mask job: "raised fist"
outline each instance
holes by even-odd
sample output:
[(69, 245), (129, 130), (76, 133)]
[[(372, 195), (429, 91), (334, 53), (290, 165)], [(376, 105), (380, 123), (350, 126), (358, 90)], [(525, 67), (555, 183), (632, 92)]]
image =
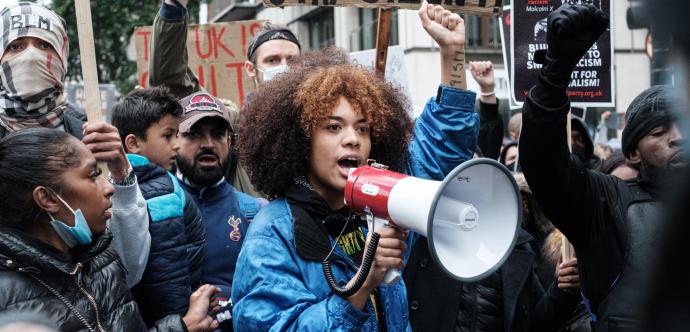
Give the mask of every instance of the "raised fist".
[(564, 4), (548, 16), (547, 33), (548, 50), (535, 55), (536, 61), (544, 64), (541, 73), (549, 82), (556, 86), (565, 88), (568, 84), (571, 72), (580, 60), (608, 27), (609, 19), (603, 11), (592, 5), (574, 5)]
[(442, 50), (447, 49), (464, 49), (465, 41), (465, 27), (463, 19), (457, 14), (444, 9), (441, 5), (436, 5), (430, 4), (425, 0), (422, 3), (418, 12), (422, 25), (425, 30), (439, 45)]
[(469, 63), (470, 67), (470, 71), (473, 77), (480, 87), (480, 91), (483, 93), (489, 93), (494, 91), (495, 87), (495, 82), (493, 65), (491, 61), (473, 61)]

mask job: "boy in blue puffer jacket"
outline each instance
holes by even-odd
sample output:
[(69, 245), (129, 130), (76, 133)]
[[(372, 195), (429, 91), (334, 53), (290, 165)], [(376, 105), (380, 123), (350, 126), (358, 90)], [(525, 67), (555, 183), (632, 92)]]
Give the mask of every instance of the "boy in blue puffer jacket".
[(143, 195), (147, 202), (150, 218), (151, 249), (147, 265), (142, 280), (132, 290), (145, 322), (150, 326), (158, 320), (167, 315), (177, 313), (182, 314), (187, 311), (189, 295), (200, 284), (205, 238), (205, 231), (198, 208), (191, 197), (183, 190), (175, 176), (170, 173), (175, 166), (175, 156), (179, 148), (177, 136), (182, 109), (175, 97), (165, 88), (157, 87), (132, 91), (119, 103), (113, 107), (112, 122), (118, 129), (130, 162), (137, 177)]

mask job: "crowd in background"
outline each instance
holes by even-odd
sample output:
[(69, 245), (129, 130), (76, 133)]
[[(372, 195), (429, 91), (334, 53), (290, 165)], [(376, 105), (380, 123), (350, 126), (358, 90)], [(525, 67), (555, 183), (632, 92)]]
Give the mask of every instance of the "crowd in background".
[[(418, 12), (423, 29), (440, 46), (441, 82), (417, 119), (410, 119), (410, 103), (401, 91), (370, 70), (352, 63), (344, 50), (334, 48), (305, 52), (290, 28), (268, 23), (250, 42), (244, 69), (256, 86), (240, 108), (207, 92), (187, 65), (187, 0), (164, 0), (153, 24), (149, 60), (149, 88), (130, 91), (112, 110), (112, 123), (85, 123), (65, 100), (64, 85), (69, 44), (64, 20), (46, 7), (32, 3), (12, 4), (1, 11), (0, 74), (0, 331), (325, 331), (618, 331), (687, 328), (685, 289), (679, 286), (678, 296), (664, 297), (679, 280), (670, 255), (658, 256), (684, 241), (663, 225), (683, 230), (686, 205), (667, 199), (677, 183), (686, 183), (685, 129), (686, 105), (671, 86), (653, 86), (641, 93), (627, 108), (620, 147), (607, 145), (604, 123), (610, 113), (602, 114), (595, 138), (581, 118), (567, 116), (571, 106), (566, 92), (573, 68), (608, 26), (609, 18), (593, 5), (567, 3), (549, 14), (547, 37), (538, 83), (532, 88), (522, 109), (505, 124), (499, 110), (493, 64), (487, 61), (465, 63), (465, 23), (459, 15), (424, 1)], [(512, 175), (521, 195), (521, 223), (504, 262), (481, 280), (470, 282), (453, 279), (436, 261), (424, 237), (395, 227), (370, 230), (365, 216), (356, 215), (343, 203), (349, 171), (373, 159), (394, 171), (441, 182), (455, 167), (473, 158), (497, 159)], [(401, 281), (387, 284), (383, 280), (390, 269), (404, 269)], [(467, 91), (466, 64), (480, 91)], [(562, 254), (565, 237), (574, 247), (573, 257)]]

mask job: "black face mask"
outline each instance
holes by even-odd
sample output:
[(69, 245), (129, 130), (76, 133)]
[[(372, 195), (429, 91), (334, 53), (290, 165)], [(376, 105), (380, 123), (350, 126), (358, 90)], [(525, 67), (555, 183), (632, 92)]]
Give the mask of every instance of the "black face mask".
[(507, 169), (511, 172), (515, 172), (515, 162), (511, 162), (511, 163), (505, 165)]
[(572, 145), (572, 154), (576, 156), (580, 161), (580, 162), (585, 163), (588, 161), (588, 158), (586, 154), (586, 149), (578, 146), (576, 145)]

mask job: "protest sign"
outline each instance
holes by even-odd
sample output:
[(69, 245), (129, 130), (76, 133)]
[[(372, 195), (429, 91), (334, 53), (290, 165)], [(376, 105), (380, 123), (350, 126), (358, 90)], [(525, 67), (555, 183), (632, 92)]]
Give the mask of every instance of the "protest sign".
[[(407, 73), (403, 48), (400, 46), (391, 46), (388, 48), (385, 72), (385, 80), (389, 83), (398, 88), (409, 98), (411, 98), (407, 77)], [(350, 57), (353, 63), (361, 65), (373, 71), (375, 66), (376, 56), (376, 50), (374, 49), (350, 53)]]
[[(394, 8), (418, 10), (423, 0), (320, 0), (263, 0), (265, 7), (276, 7), (302, 5), (327, 6), (349, 6), (367, 8)], [(503, 0), (429, 0), (429, 4), (441, 5), (446, 9), (458, 13), (472, 15), (491, 17), (500, 16)]]
[[(538, 75), (541, 65), (534, 62), (534, 55), (537, 50), (547, 49), (546, 37), (547, 27), (547, 18), (550, 12), (558, 8), (564, 3), (590, 3), (601, 9), (611, 18), (612, 13), (610, 0), (583, 1), (579, 0), (514, 0), (512, 4), (511, 27), (511, 67), (513, 95), (517, 103), (523, 103), (531, 87), (537, 83)], [(613, 54), (612, 33), (610, 29), (604, 33), (579, 62), (572, 74), (571, 79), (567, 92), (572, 104), (585, 107), (614, 107), (615, 95), (613, 64)]]
[[(246, 60), (247, 49), (252, 38), (262, 27), (264, 21), (253, 20), (251, 21), (240, 21), (215, 24), (191, 25), (188, 30), (187, 39), (188, 65), (198, 78), (200, 83), (208, 92), (217, 97), (230, 100), (241, 106), (246, 96), (255, 88), (251, 79), (246, 73), (243, 67)], [(149, 45), (153, 31), (151, 26), (135, 28), (134, 35), (137, 58), (138, 84), (143, 87), (148, 86), (148, 75)]]

